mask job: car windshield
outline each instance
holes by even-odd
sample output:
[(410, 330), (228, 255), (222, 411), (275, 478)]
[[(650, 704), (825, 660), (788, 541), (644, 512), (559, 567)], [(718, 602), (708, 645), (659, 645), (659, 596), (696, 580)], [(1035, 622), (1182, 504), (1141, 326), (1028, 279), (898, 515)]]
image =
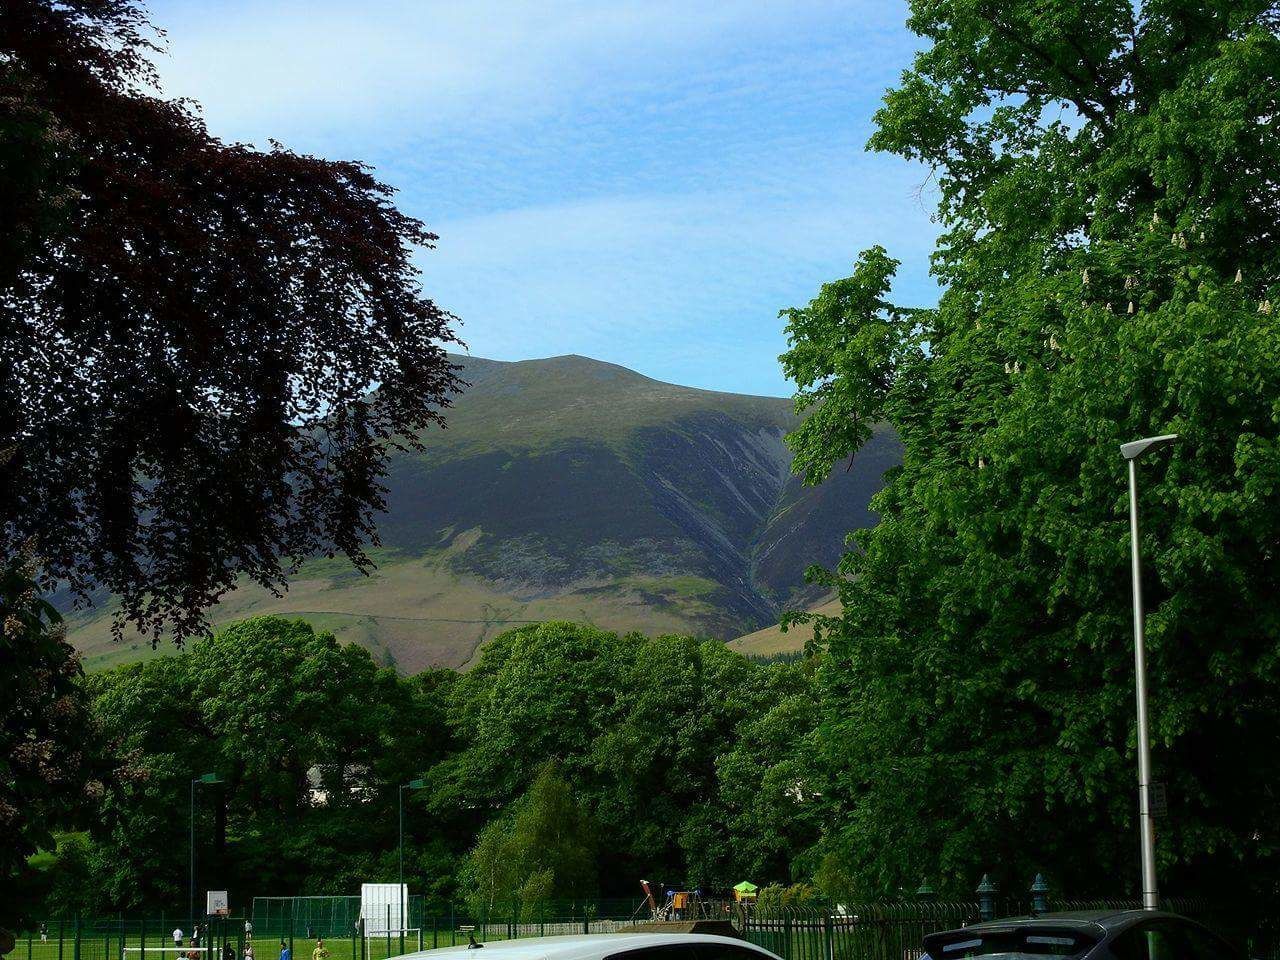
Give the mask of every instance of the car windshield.
[(1094, 944), (1095, 940), (1073, 931), (1014, 930), (1010, 931), (973, 931), (973, 936), (961, 937), (930, 945), (928, 956), (933, 960), (965, 960), (969, 958), (1008, 958), (1012, 960), (1040, 960), (1045, 957), (1060, 957), (1067, 958), (1080, 956)]

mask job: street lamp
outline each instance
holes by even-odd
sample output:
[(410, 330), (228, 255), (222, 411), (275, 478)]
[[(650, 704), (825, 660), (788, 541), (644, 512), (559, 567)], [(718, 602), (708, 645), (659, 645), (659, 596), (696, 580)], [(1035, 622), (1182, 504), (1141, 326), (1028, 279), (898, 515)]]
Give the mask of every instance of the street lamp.
[(189, 842), (189, 866), (190, 870), (189, 893), (189, 922), (194, 925), (195, 909), (195, 842), (194, 838), (195, 798), (196, 784), (209, 785), (217, 784), (222, 782), (215, 773), (208, 773), (190, 780), (190, 795), (189, 818), (190, 827)]
[(1120, 450), (1128, 465), (1131, 542), (1133, 620), (1139, 787), (1139, 822), (1141, 843), (1143, 907), (1150, 910), (1158, 909), (1158, 891), (1155, 865), (1154, 832), (1151, 804), (1151, 773), (1145, 657), (1145, 622), (1141, 586), (1141, 570), (1136, 461), (1146, 453), (1177, 441), (1179, 435), (1169, 434), (1132, 441), (1121, 445)]
[(400, 786), (398, 790), (398, 825), (399, 892), (401, 913), (399, 919), (399, 924), (402, 931), (405, 925), (405, 918), (406, 906), (403, 879), (403, 796), (406, 789), (416, 791), (424, 788), (426, 784), (424, 779), (418, 778)]

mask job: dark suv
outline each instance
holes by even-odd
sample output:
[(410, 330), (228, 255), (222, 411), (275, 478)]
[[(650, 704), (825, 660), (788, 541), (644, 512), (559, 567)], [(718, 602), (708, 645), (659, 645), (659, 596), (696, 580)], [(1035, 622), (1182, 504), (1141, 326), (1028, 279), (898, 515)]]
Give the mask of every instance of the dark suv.
[(923, 939), (928, 960), (968, 960), (974, 958), (1025, 960), (1047, 960), (1054, 957), (1075, 960), (1245, 960), (1244, 952), (1231, 946), (1228, 942), (1201, 925), (1177, 914), (1140, 910), (1059, 913), (984, 922), (969, 927), (928, 935)]

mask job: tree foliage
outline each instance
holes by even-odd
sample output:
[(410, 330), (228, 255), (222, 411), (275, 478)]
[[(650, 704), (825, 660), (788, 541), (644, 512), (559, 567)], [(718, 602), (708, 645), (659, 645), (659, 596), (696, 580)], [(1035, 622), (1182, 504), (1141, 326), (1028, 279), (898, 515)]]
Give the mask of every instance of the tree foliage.
[(537, 916), (538, 907), (555, 895), (561, 897), (580, 897), (596, 893), (597, 836), (590, 812), (561, 775), (554, 761), (545, 764), (523, 797), (483, 829), (462, 871), (463, 893), (476, 915), (493, 915), (495, 909), (518, 903), (526, 920)]
[(788, 370), (799, 378), (799, 404), (830, 397), (794, 436), (800, 465), (812, 472), (856, 450), (859, 425), (883, 417), (901, 436), (905, 460), (874, 505), (881, 518), (830, 579), (842, 592), (843, 616), (819, 624), (825, 643), (819, 754), (824, 796), (842, 824), (825, 842), (829, 871), (862, 893), (912, 889), (924, 874), (955, 889), (988, 868), (1020, 882), (1042, 868), (1076, 889), (1131, 888), (1137, 877), (1126, 492), (1119, 442), (1174, 431), (1183, 442), (1140, 465), (1156, 777), (1168, 783), (1171, 814), (1159, 827), (1158, 851), (1167, 886), (1184, 893), (1276, 877), (1277, 682), (1280, 646), (1274, 545), (1280, 532), (1280, 332), (1271, 303), (1280, 304), (1280, 155), (1274, 150), (1280, 81), (1277, 7), (1270, 3), (1100, 0), (996, 5), (985, 0), (916, 0), (909, 24), (928, 44), (880, 110), (871, 146), (927, 163), (936, 179), (943, 232), (932, 263), (943, 290), (938, 309), (909, 315), (883, 302), (893, 264), (877, 249), (864, 254), (852, 278), (830, 286), (807, 308), (790, 312)]
[(201, 876), (241, 894), (266, 889), (305, 889), (317, 893), (345, 893), (382, 868), (379, 858), (395, 848), (397, 787), (443, 756), (450, 741), (431, 675), (410, 679), (376, 666), (366, 649), (339, 642), (302, 622), (266, 616), (238, 623), (193, 644), (188, 655), (151, 660), (87, 678), (87, 693), (117, 769), (91, 833), (100, 908), (135, 909), (178, 904), (186, 888), (186, 839), (190, 780), (206, 772), (217, 773), (222, 783), (197, 792)]
[(83, 678), (99, 746), (111, 769), (87, 841), (65, 842), (46, 901), (48, 909), (97, 911), (173, 909), (185, 903), (190, 779), (211, 771), (223, 782), (196, 791), (199, 883), (228, 888), (237, 903), (266, 890), (345, 894), (371, 879), (396, 877), (399, 786), (422, 776), (427, 789), (404, 793), (405, 877), (413, 890), (504, 913), (516, 905), (530, 912), (551, 897), (634, 896), (639, 876), (725, 888), (745, 875), (790, 880), (793, 856), (814, 842), (818, 811), (803, 761), (814, 716), (812, 672), (804, 665), (755, 663), (715, 642), (676, 637), (622, 636), (583, 625), (555, 622), (520, 628), (493, 639), (467, 673), (439, 670), (405, 678), (376, 666), (367, 651), (294, 620), (263, 616), (228, 626), (180, 656), (162, 657)]
[(81, 674), (79, 658), (64, 638), (58, 613), (39, 596), (30, 566), (0, 567), (0, 672), (4, 693), (0, 697), (0, 856), (0, 942), (32, 905), (26, 895), (34, 881), (27, 859), (38, 850), (53, 847), (53, 830), (60, 824), (72, 824), (84, 815), (86, 806), (102, 794), (91, 748), (92, 724), (76, 686)]
[(168, 625), (179, 637), (202, 631), (201, 611), (243, 576), (269, 587), (279, 586), (289, 561), (339, 550), (363, 568), (374, 516), (383, 504), (383, 466), (391, 448), (418, 445), (417, 432), (438, 422), (457, 381), (441, 345), (452, 338), (447, 315), (421, 294), (411, 257), (435, 240), (422, 223), (395, 210), (388, 189), (363, 164), (304, 157), (275, 144), (269, 152), (216, 140), (187, 103), (157, 97), (150, 60), (158, 38), (132, 0), (11, 0), (0, 11), (0, 181), (5, 227), (0, 268), (0, 452), (0, 564), (12, 562), (16, 545), (35, 541), (45, 587), (64, 581), (81, 597), (100, 587), (120, 597), (122, 616), (155, 636)]
[[(676, 636), (619, 636), (574, 623), (548, 623), (516, 629), (486, 645), (476, 666), (453, 687), (451, 708), (460, 750), (432, 772), (429, 802), (434, 814), (463, 836), (484, 826), (486, 810), (508, 806), (519, 797), (550, 758), (588, 806), (602, 836), (610, 838), (600, 849), (599, 874), (610, 879), (609, 894), (631, 894), (638, 876), (726, 889), (745, 870), (789, 871), (788, 853), (811, 843), (813, 824), (806, 809), (797, 813), (783, 773), (769, 774), (775, 765), (794, 764), (806, 733), (804, 712), (772, 715), (774, 723), (797, 725), (767, 737), (758, 732), (781, 699), (812, 696), (811, 679), (800, 665), (758, 665), (718, 643)], [(771, 777), (765, 790), (755, 790), (741, 779), (749, 771)], [(751, 835), (758, 821), (779, 818), (775, 828), (765, 836)]]

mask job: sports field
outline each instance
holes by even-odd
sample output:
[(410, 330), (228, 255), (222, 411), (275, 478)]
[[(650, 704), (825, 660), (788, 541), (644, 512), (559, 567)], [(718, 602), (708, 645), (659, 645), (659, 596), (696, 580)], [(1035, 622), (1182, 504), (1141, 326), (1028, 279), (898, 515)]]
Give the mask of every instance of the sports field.
[[(23, 933), (8, 960), (217, 960), (223, 942), (215, 935), (215, 950), (174, 950), (162, 932), (168, 926), (157, 923), (142, 936), (137, 928), (123, 932), (104, 923), (82, 928), (78, 935), (71, 921), (47, 924), (43, 939), (39, 929)], [(384, 960), (423, 950), (466, 945), (472, 936), (479, 943), (516, 938), (623, 931), (631, 924), (624, 920), (561, 920), (542, 923), (439, 924), (420, 930), (406, 931), (404, 936), (371, 936), (362, 943), (359, 937), (330, 937), (323, 940), (328, 960)], [(281, 960), (281, 942), (278, 937), (253, 937), (253, 960)], [(243, 960), (242, 921), (229, 921), (227, 939), (236, 960)], [(292, 960), (312, 960), (316, 942), (295, 935), (292, 942)]]

